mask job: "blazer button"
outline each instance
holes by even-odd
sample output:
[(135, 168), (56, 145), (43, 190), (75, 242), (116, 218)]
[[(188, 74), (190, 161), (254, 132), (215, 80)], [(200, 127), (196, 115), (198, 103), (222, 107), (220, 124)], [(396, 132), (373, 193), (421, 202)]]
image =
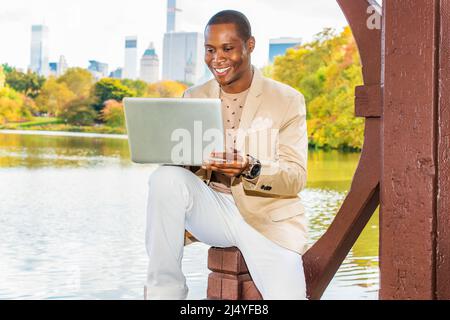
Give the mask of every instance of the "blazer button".
[(266, 189), (268, 191), (270, 191), (272, 188), (273, 187), (267, 186)]
[(264, 185), (262, 185), (261, 188), (263, 190), (265, 190), (266, 186)]

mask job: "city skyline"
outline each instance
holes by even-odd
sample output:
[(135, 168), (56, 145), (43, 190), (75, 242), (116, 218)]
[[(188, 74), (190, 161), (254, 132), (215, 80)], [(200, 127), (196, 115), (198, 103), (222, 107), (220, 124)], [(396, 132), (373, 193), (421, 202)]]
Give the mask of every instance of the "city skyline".
[[(65, 56), (70, 67), (76, 66), (87, 68), (89, 59), (108, 62), (111, 71), (123, 66), (124, 57), (123, 40), (128, 34), (135, 34), (140, 38), (137, 50), (139, 56), (144, 52), (148, 43), (153, 42), (157, 52), (163, 52), (163, 37), (167, 27), (166, 14), (168, 0), (141, 1), (135, 0), (132, 8), (118, 1), (111, 1), (103, 11), (104, 20), (99, 20), (89, 8), (99, 6), (100, 2), (89, 3), (57, 2), (42, 0), (37, 3), (27, 3), (23, 0), (5, 3), (3, 13), (0, 13), (0, 35), (5, 42), (14, 44), (0, 49), (0, 63), (6, 63), (27, 70), (29, 63), (29, 47), (31, 36), (31, 25), (45, 23), (49, 28), (49, 61), (57, 61), (61, 55)], [(245, 2), (230, 0), (211, 3), (204, 0), (179, 0), (176, 7), (183, 10), (177, 14), (177, 30), (202, 33), (207, 20), (216, 12), (226, 8), (239, 10), (247, 15), (252, 25), (257, 44), (253, 57), (253, 63), (260, 68), (268, 63), (269, 39), (281, 37), (300, 37), (307, 41), (311, 40), (315, 34), (327, 27), (333, 27), (339, 31), (347, 24), (336, 2), (328, 0), (318, 0), (313, 3), (299, 3), (293, 0), (280, 0), (276, 4), (264, 1), (249, 0)], [(270, 30), (265, 20), (270, 19), (275, 22), (282, 19), (283, 23), (270, 23)], [(276, 20), (276, 16), (284, 17)]]

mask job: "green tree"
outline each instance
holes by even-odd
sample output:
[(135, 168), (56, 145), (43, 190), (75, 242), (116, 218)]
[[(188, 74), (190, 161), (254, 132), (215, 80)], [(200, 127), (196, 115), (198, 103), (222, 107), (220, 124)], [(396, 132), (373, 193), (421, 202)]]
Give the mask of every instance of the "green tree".
[(123, 107), (122, 103), (118, 102), (115, 100), (109, 100), (105, 102), (105, 105), (101, 112), (101, 119), (108, 125), (112, 127), (124, 127), (125, 123), (125, 119), (124, 114)]
[(89, 96), (92, 88), (94, 84), (94, 79), (92, 75), (88, 70), (81, 68), (75, 67), (77, 68), (70, 68), (61, 76), (57, 80), (58, 83), (64, 83), (70, 91), (71, 91), (79, 98), (85, 97), (85, 98)]
[(97, 114), (95, 110), (91, 107), (92, 101), (86, 98), (76, 98), (65, 105), (65, 107), (60, 113), (60, 118), (70, 124), (84, 126), (92, 125), (95, 121)]
[(36, 99), (39, 111), (47, 113), (53, 116), (58, 116), (63, 110), (66, 104), (72, 100), (76, 98), (76, 96), (67, 86), (65, 82), (58, 82), (54, 77), (50, 77), (43, 86), (39, 95)]
[(9, 73), (13, 71), (14, 69), (13, 67), (6, 63), (2, 64), (1, 66), (3, 69), (4, 73)]
[(104, 102), (112, 99), (120, 102), (125, 97), (135, 97), (137, 92), (125, 86), (117, 79), (107, 78), (103, 78), (94, 85), (93, 95), (94, 101), (93, 108), (98, 112), (100, 112), (104, 105)]
[(19, 92), (23, 93), (27, 96), (32, 98), (36, 98), (38, 96), (39, 92), (45, 81), (45, 78), (33, 72), (28, 71), (30, 72), (24, 73), (14, 69), (10, 72), (6, 73), (6, 82), (8, 86)]
[(145, 97), (147, 93), (147, 89), (148, 85), (145, 81), (140, 80), (122, 79), (121, 82), (122, 84), (130, 89), (135, 91), (137, 97)]

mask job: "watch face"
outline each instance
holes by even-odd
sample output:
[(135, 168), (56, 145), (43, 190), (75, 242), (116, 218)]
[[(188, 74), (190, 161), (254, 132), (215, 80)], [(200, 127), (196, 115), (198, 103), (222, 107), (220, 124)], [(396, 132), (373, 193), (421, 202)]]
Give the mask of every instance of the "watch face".
[(254, 166), (253, 164), (252, 170), (251, 168), (250, 175), (253, 177), (255, 177), (259, 175), (261, 168), (261, 164), (257, 163)]

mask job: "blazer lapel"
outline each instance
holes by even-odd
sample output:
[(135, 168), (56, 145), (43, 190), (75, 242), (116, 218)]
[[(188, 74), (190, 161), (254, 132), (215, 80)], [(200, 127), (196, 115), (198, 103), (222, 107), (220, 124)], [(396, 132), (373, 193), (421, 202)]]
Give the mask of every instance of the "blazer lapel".
[[(238, 141), (245, 141), (245, 136), (247, 131), (250, 127), (256, 113), (262, 101), (263, 84), (263, 80), (261, 72), (257, 68), (253, 66), (254, 73), (251, 85), (242, 112), (241, 119), (238, 131)], [(233, 185), (236, 177), (232, 177), (231, 181), (231, 185)]]
[(253, 67), (254, 73), (250, 89), (247, 96), (242, 113), (239, 128), (245, 131), (249, 128), (255, 115), (257, 110), (262, 102), (262, 90), (263, 84), (261, 72), (255, 67)]

